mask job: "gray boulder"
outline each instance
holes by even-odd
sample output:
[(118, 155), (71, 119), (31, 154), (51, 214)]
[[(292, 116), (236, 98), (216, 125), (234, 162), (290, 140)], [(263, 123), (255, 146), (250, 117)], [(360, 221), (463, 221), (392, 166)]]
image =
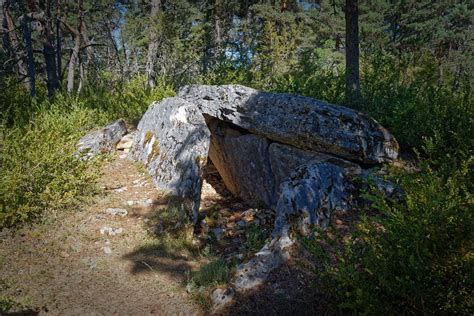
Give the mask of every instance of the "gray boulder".
[(358, 164), (326, 154), (299, 149), (291, 146), (277, 143), (272, 143), (269, 147), (269, 156), (272, 172), (274, 176), (275, 188), (279, 191), (281, 183), (290, 180), (291, 175), (297, 168), (310, 162), (327, 162), (342, 168), (347, 175), (357, 175), (361, 173), (362, 169)]
[(104, 153), (108, 153), (114, 151), (116, 145), (122, 138), (127, 132), (126, 123), (121, 119), (110, 124), (99, 130), (94, 131), (88, 134), (81, 138), (77, 144), (77, 154), (80, 158), (85, 159), (89, 159), (99, 154)]
[(227, 124), (214, 121), (209, 124), (211, 132), (211, 144), (209, 152), (209, 156), (222, 178), (229, 191), (235, 196), (240, 197), (246, 201), (269, 206), (274, 205), (274, 181), (268, 153), (269, 141), (263, 137), (251, 134), (243, 135), (238, 131), (227, 126)]
[(265, 244), (259, 252), (249, 261), (238, 266), (236, 272), (236, 276), (233, 283), (236, 291), (244, 291), (253, 288), (262, 284), (267, 280), (271, 272), (289, 259), (290, 255), (289, 250), (293, 243), (293, 241), (287, 236), (283, 236), (274, 238), (267, 242)]
[(255, 134), (299, 148), (328, 153), (351, 160), (371, 164), (394, 160), (398, 155), (398, 144), (391, 134), (378, 123), (362, 114), (348, 108), (319, 101), (311, 98), (285, 93), (269, 93), (238, 85), (211, 86), (205, 85), (190, 85), (182, 88), (178, 95), (183, 98), (198, 106), (202, 113), (211, 117), (234, 124)]
[(141, 162), (145, 165), (157, 188), (170, 197), (177, 198), (193, 213), (193, 221), (197, 221), (197, 212), (199, 208), (202, 180), (202, 169), (206, 163), (209, 150), (210, 132), (200, 111), (195, 105), (179, 98), (167, 98), (160, 102), (152, 104), (139, 123), (129, 157)]
[(292, 217), (297, 218), (300, 231), (304, 234), (307, 234), (310, 227), (316, 225), (324, 228), (329, 223), (331, 212), (335, 210), (348, 210), (350, 195), (352, 187), (346, 176), (344, 169), (336, 165), (326, 162), (314, 162), (298, 167), (291, 175), (289, 180), (281, 184), (281, 191), (276, 208), (276, 217), (273, 236), (286, 236), (290, 227)]
[(292, 173), (299, 167), (310, 162), (328, 162), (342, 168), (346, 174), (360, 174), (361, 168), (356, 164), (330, 155), (302, 150), (290, 146), (277, 143), (272, 143), (264, 137), (252, 134), (245, 134), (225, 123), (214, 119), (209, 122), (211, 133), (211, 141), (209, 156), (222, 178), (226, 186), (233, 195), (255, 204), (260, 204), (271, 208), (275, 208), (281, 192), (280, 184), (289, 180)]

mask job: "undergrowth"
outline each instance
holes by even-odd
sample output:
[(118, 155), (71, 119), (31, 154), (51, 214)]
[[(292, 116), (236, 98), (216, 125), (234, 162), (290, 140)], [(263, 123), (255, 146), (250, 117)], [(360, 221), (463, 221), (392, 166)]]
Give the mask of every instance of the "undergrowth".
[(68, 96), (59, 94), (52, 100), (47, 100), (45, 88), (39, 85), (38, 96), (34, 99), (28, 97), (22, 87), (7, 78), (0, 83), (0, 103), (2, 107), (0, 114), (0, 227), (13, 226), (40, 218), (43, 211), (49, 209), (61, 210), (78, 206), (82, 200), (95, 192), (95, 182), (99, 159), (88, 163), (74, 158), (75, 145), (79, 138), (91, 130), (102, 126), (115, 119), (123, 118), (129, 121), (136, 120), (147, 108), (151, 100), (157, 100), (173, 94), (173, 90), (163, 84), (152, 90), (145, 90), (142, 78), (136, 78), (115, 92), (105, 85), (90, 91), (86, 90), (79, 96)]
[(412, 174), (395, 173), (392, 178), (406, 191), (406, 202), (393, 205), (386, 202), (383, 196), (372, 195), (372, 208), (378, 210), (378, 215), (362, 215), (360, 221), (348, 236), (338, 236), (331, 229), (303, 241), (307, 248), (324, 264), (319, 273), (324, 275), (327, 287), (339, 301), (340, 309), (375, 315), (387, 313), (414, 314), (472, 314), (474, 310), (472, 295), (474, 287), (474, 248), (472, 242), (474, 235), (474, 214), (472, 210), (472, 160), (463, 163), (460, 168), (448, 175), (433, 170), (425, 166), (422, 173)]

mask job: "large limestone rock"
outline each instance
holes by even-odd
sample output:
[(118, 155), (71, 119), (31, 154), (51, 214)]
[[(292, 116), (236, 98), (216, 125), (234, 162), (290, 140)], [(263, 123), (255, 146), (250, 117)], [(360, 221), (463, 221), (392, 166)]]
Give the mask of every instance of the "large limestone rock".
[(233, 195), (240, 197), (247, 202), (269, 206), (273, 205), (275, 200), (274, 183), (273, 175), (271, 169), (268, 152), (269, 142), (263, 137), (251, 134), (242, 135), (239, 131), (219, 122), (215, 120), (209, 124), (212, 135), (209, 156), (222, 178), (226, 186)]
[(178, 95), (199, 107), (203, 114), (234, 124), (255, 134), (299, 148), (320, 152), (328, 153), (351, 160), (369, 164), (384, 162), (397, 158), (398, 152), (398, 144), (391, 134), (378, 123), (362, 114), (345, 107), (330, 104), (310, 98), (286, 93), (268, 93), (237, 85), (214, 86), (200, 85), (193, 85), (182, 88)]
[(222, 178), (227, 188), (236, 196), (240, 197), (244, 200), (256, 204), (260, 204), (272, 208), (276, 208), (281, 191), (281, 184), (289, 180), (293, 172), (299, 167), (308, 163), (327, 162), (340, 167), (347, 174), (353, 175), (361, 173), (361, 168), (356, 164), (330, 155), (302, 150), (290, 146), (277, 143), (273, 143), (264, 137), (252, 134), (245, 134), (226, 123), (213, 119), (208, 123), (211, 131), (211, 142), (209, 156)]
[(77, 144), (77, 155), (83, 159), (89, 159), (99, 154), (112, 152), (117, 144), (127, 132), (126, 123), (121, 119), (120, 119), (98, 130), (92, 132), (88, 134), (81, 138)]
[(308, 163), (323, 162), (327, 162), (340, 167), (344, 170), (345, 174), (352, 175), (357, 175), (361, 173), (362, 169), (358, 164), (326, 154), (298, 149), (294, 147), (277, 143), (272, 143), (269, 147), (269, 157), (272, 171), (274, 176), (275, 186), (278, 191), (282, 183), (289, 180), (293, 172), (299, 167)]
[(143, 163), (152, 177), (155, 185), (167, 195), (178, 198), (186, 204), (193, 211), (193, 220), (197, 220), (197, 213), (199, 206), (202, 181), (202, 170), (207, 160), (209, 150), (210, 132), (200, 111), (195, 105), (179, 98), (169, 98), (160, 102), (152, 104), (139, 123), (130, 155), (135, 159)]
[(303, 234), (307, 234), (310, 226), (317, 225), (321, 227), (326, 227), (330, 218), (331, 212), (335, 210), (347, 210), (349, 203), (350, 195), (352, 187), (346, 176), (344, 169), (336, 165), (326, 162), (313, 162), (299, 167), (292, 173), (289, 180), (281, 184), (281, 191), (276, 209), (277, 215), (273, 234), (276, 236), (286, 236), (290, 228), (291, 217), (298, 218), (298, 226)]

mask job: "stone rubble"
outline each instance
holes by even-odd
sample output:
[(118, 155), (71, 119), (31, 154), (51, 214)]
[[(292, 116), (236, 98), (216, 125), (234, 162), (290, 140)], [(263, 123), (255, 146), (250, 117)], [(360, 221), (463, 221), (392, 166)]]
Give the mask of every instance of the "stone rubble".
[(126, 209), (118, 208), (107, 208), (105, 211), (106, 213), (111, 215), (113, 216), (117, 216), (124, 217), (128, 215), (128, 211)]
[(114, 228), (106, 226), (105, 226), (100, 229), (100, 234), (103, 235), (115, 236), (120, 234), (123, 233), (123, 228)]

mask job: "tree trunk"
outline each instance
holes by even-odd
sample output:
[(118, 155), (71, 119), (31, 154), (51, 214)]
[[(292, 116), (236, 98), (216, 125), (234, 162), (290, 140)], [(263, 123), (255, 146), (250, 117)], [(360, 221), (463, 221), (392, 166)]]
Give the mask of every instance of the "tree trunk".
[(56, 51), (54, 47), (47, 38), (43, 43), (43, 54), (45, 61), (46, 67), (47, 81), (48, 95), (50, 98), (53, 97), (56, 91), (59, 87), (59, 82), (57, 74), (56, 57)]
[(32, 39), (31, 31), (30, 26), (30, 19), (28, 15), (24, 15), (21, 23), (22, 27), (25, 44), (27, 54), (28, 76), (29, 83), (28, 83), (30, 95), (34, 97), (36, 95), (35, 80), (35, 63), (33, 54)]
[(214, 22), (214, 41), (213, 39), (214, 45), (214, 52), (213, 57), (216, 64), (220, 63), (223, 56), (223, 29), (222, 24), (223, 24), (221, 16), (221, 11), (222, 11), (220, 7), (222, 5), (217, 1), (215, 1), (214, 12), (213, 16)]
[(359, 41), (358, 18), (358, 0), (346, 0), (345, 9), (346, 35), (346, 41), (345, 45), (346, 59), (346, 104), (356, 108), (360, 106), (360, 89), (359, 66)]
[(27, 67), (23, 59), (24, 54), (20, 48), (20, 42), (16, 33), (15, 26), (14, 22), (9, 10), (9, 1), (5, 1), (2, 8), (4, 20), (4, 25), (6, 26), (7, 36), (5, 39), (8, 43), (5, 44), (10, 51), (9, 52), (14, 59), (15, 63), (14, 69), (16, 70), (19, 80), (24, 83), (26, 89), (30, 92), (32, 91), (32, 87), (28, 77)]
[(0, 0), (0, 35), (2, 38), (2, 46), (5, 52), (7, 52), (9, 51), (8, 44), (8, 38), (7, 29), (6, 20), (4, 17), (4, 10), (5, 0)]
[(36, 30), (41, 35), (41, 39), (43, 46), (43, 54), (45, 62), (45, 67), (46, 67), (48, 95), (51, 98), (59, 87), (59, 83), (57, 70), (56, 49), (54, 46), (54, 39), (55, 37), (53, 33), (51, 20), (50, 3), (46, 2), (45, 12), (41, 10), (35, 1), (27, 1), (29, 11), (28, 15), (34, 20), (36, 20), (42, 25), (37, 27)]
[(61, 84), (63, 78), (62, 77), (62, 49), (61, 44), (62, 40), (61, 35), (61, 5), (62, 5), (60, 0), (56, 0), (56, 26), (55, 24), (56, 30), (56, 54), (57, 76), (58, 80)]
[(68, 66), (67, 83), (67, 90), (68, 94), (72, 93), (74, 88), (74, 86), (75, 70), (79, 55), (81, 40), (80, 41), (80, 36), (78, 33), (74, 35), (74, 44), (69, 62)]
[(151, 0), (151, 21), (150, 32), (149, 37), (150, 35), (150, 41), (148, 47), (147, 59), (146, 64), (146, 72), (148, 79), (148, 87), (151, 88), (155, 87), (156, 83), (156, 78), (155, 65), (154, 61), (156, 57), (158, 50), (158, 35), (155, 28), (155, 22), (159, 12), (161, 8), (161, 0)]
[(82, 33), (82, 39), (85, 46), (86, 46), (85, 51), (86, 49), (86, 61), (83, 63), (84, 67), (84, 76), (85, 80), (88, 76), (87, 75), (87, 69), (88, 71), (90, 65), (92, 64), (94, 69), (93, 70), (93, 74), (95, 77), (95, 56), (94, 49), (89, 38), (85, 21), (85, 17), (82, 20), (82, 25), (81, 29)]
[(80, 0), (78, 4), (79, 8), (78, 20), (77, 25), (77, 29), (75, 29), (66, 24), (69, 29), (74, 36), (74, 45), (71, 54), (68, 66), (67, 83), (67, 93), (70, 94), (73, 92), (74, 88), (75, 70), (78, 63), (81, 43), (81, 31), (83, 23), (83, 7), (82, 5), (84, 1)]

